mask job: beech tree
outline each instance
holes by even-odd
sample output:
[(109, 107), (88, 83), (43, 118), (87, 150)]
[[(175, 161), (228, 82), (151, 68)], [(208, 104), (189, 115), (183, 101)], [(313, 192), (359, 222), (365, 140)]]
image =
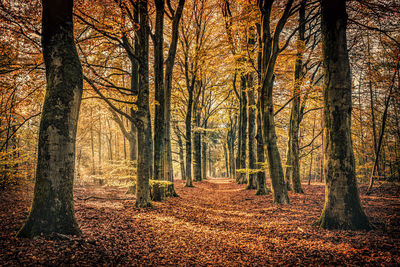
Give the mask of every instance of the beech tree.
[(297, 193), (303, 193), (303, 190), (301, 186), (300, 176), (299, 155), (299, 142), (298, 138), (299, 132), (299, 126), (301, 118), (300, 103), (301, 98), (300, 87), (303, 79), (302, 74), (302, 60), (303, 48), (305, 40), (305, 10), (306, 2), (307, 1), (303, 0), (299, 9), (299, 25), (297, 45), (297, 51), (295, 67), (294, 79), (293, 98), (291, 110), (290, 114), (289, 131), (289, 135), (287, 159), (287, 167), (286, 172), (287, 180), (291, 179), (290, 180), (293, 186), (293, 191)]
[(321, 0), (321, 23), (325, 81), (324, 82), (324, 112), (326, 143), (324, 152), (326, 161), (325, 166), (326, 183), (325, 196), (325, 205), (318, 223), (321, 227), (331, 229), (371, 229), (368, 219), (363, 210), (360, 201), (355, 172), (355, 166), (351, 133), (351, 80), (346, 38), (347, 17), (345, 0), (333, 2), (328, 0)]
[[(154, 53), (155, 99), (157, 102), (155, 106), (154, 127), (154, 179), (168, 180), (173, 182), (173, 174), (170, 135), (171, 102), (172, 79), (177, 47), (179, 36), (179, 26), (185, 2), (185, 0), (180, 0), (175, 9), (172, 6), (170, 0), (166, 1), (169, 13), (168, 16), (172, 22), (171, 37), (171, 41), (168, 52), (167, 59), (164, 61), (163, 49), (164, 37), (164, 15), (167, 11), (165, 8), (165, 0), (155, 0), (156, 10), (156, 21), (154, 39)], [(164, 69), (165, 62), (165, 71)]]
[(285, 47), (279, 48), (279, 37), (291, 13), (291, 8), (293, 4), (293, 0), (288, 0), (281, 16), (275, 27), (273, 34), (271, 32), (271, 16), (273, 1), (259, 0), (258, 4), (261, 14), (260, 31), (262, 48), (261, 61), (261, 87), (260, 91), (261, 105), (260, 105), (262, 133), (265, 154), (268, 162), (269, 172), (272, 184), (273, 202), (278, 203), (289, 203), (289, 199), (285, 183), (280, 154), (278, 149), (274, 118), (273, 103), (274, 69), (278, 55)]
[(42, 114), (39, 133), (38, 154), (34, 195), (31, 209), (25, 224), (18, 233), (18, 237), (28, 237), (32, 238), (43, 233), (47, 234), (56, 233), (72, 235), (80, 233), (74, 214), (73, 197), (73, 185), (75, 158), (75, 142), (78, 117), (82, 94), (83, 81), (81, 64), (79, 60), (74, 41), (72, 16), (73, 0), (42, 0), (43, 11), (42, 18), (42, 38), (43, 56), (46, 68), (47, 89)]

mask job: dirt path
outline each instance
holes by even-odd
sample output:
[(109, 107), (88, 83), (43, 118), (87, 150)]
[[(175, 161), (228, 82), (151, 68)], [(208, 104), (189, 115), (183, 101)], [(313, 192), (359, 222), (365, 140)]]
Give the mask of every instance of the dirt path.
[(271, 196), (254, 196), (255, 190), (245, 190), (243, 185), (238, 185), (228, 179), (210, 179), (196, 184), (194, 188), (186, 188), (181, 180), (176, 182), (177, 198), (171, 198), (163, 202), (155, 203), (153, 208), (142, 210), (134, 209), (134, 200), (117, 200), (95, 199), (81, 200), (91, 196), (114, 199), (119, 198), (127, 198), (123, 189), (113, 188), (76, 188), (75, 193), (77, 218), (83, 233), (81, 237), (74, 237), (69, 240), (47, 240), (41, 237), (34, 241), (26, 240), (16, 240), (13, 236), (25, 217), (30, 201), (30, 197), (23, 197), (18, 201), (13, 194), (1, 199), (7, 202), (18, 202), (12, 209), (2, 201), (0, 213), (2, 225), (0, 244), (0, 265), (45, 264), (91, 265), (95, 264), (116, 265), (194, 265), (198, 266), (211, 265), (216, 266), (298, 264), (302, 265), (317, 264), (375, 264), (393, 265), (400, 264), (400, 231), (399, 218), (400, 204), (398, 193), (372, 196), (362, 198), (367, 214), (372, 217), (377, 226), (377, 230), (365, 232), (327, 231), (312, 226), (312, 222), (317, 218), (321, 211), (323, 203), (323, 185), (304, 186), (306, 194), (302, 195), (290, 194), (291, 205), (271, 205)]

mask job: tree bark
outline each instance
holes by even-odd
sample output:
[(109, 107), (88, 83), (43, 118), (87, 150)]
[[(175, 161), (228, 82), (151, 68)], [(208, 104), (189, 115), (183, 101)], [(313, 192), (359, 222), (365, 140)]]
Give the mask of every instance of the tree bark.
[[(234, 118), (230, 117), (230, 127), (227, 134), (228, 153), (229, 157), (229, 162), (230, 178), (236, 180), (236, 167), (235, 162), (236, 164), (235, 157), (235, 149), (234, 142), (235, 144), (236, 135), (235, 137), (236, 129), (237, 118), (235, 115)], [(209, 170), (211, 168), (210, 164), (209, 166)]]
[(228, 155), (227, 144), (225, 144), (223, 143), (224, 158), (225, 162), (225, 173), (224, 177), (229, 177), (229, 165), (228, 161), (229, 163)]
[(185, 180), (185, 168), (184, 157), (183, 144), (181, 135), (177, 125), (176, 124), (174, 125), (175, 135), (176, 135), (178, 140), (179, 154), (179, 159), (181, 174), (181, 179), (184, 180)]
[[(311, 146), (310, 162), (308, 178), (308, 185), (310, 185), (312, 176), (313, 159), (314, 143), (314, 141)], [(312, 134), (312, 140), (314, 140), (315, 134), (315, 130), (316, 118), (314, 117), (313, 127)]]
[(304, 193), (301, 184), (300, 176), (299, 153), (299, 131), (301, 115), (300, 112), (301, 88), (302, 80), (302, 58), (305, 42), (305, 7), (306, 1), (302, 0), (299, 12), (299, 34), (297, 44), (297, 50), (294, 77), (293, 98), (290, 116), (288, 150), (286, 175), (290, 175), (286, 179), (287, 183), (290, 179), (294, 193)]
[(99, 115), (99, 128), (97, 133), (98, 143), (98, 172), (101, 176), (102, 172), (102, 139), (102, 132), (101, 119), (101, 115)]
[(136, 124), (138, 140), (138, 147), (141, 149), (141, 153), (138, 153), (138, 160), (136, 190), (136, 201), (135, 205), (138, 207), (146, 207), (151, 206), (149, 195), (149, 180), (151, 177), (152, 141), (150, 120), (149, 99), (149, 64), (148, 60), (149, 50), (148, 14), (147, 0), (140, 0), (138, 4), (139, 22), (140, 27), (137, 33), (139, 45), (138, 48), (139, 63), (138, 70), (138, 96), (137, 105), (138, 109), (136, 113)]
[[(325, 133), (321, 134), (321, 154), (322, 154), (320, 162), (320, 182), (324, 181), (325, 179), (325, 170), (324, 165), (325, 165), (324, 161), (325, 149)], [(322, 109), (321, 111), (321, 129), (325, 128), (324, 127), (324, 113)]]
[(177, 43), (179, 38), (179, 24), (181, 19), (184, 6), (186, 0), (180, 0), (174, 14), (172, 21), (172, 34), (171, 41), (167, 58), (165, 62), (165, 73), (164, 77), (165, 97), (165, 127), (165, 137), (164, 146), (166, 150), (165, 167), (166, 172), (166, 176), (169, 181), (173, 182), (173, 175), (171, 143), (170, 135), (171, 107), (171, 97), (172, 81), (173, 71), (175, 60), (177, 47)]
[(346, 33), (347, 17), (345, 0), (335, 1), (321, 0), (321, 23), (325, 81), (324, 82), (324, 112), (326, 141), (325, 150), (325, 171), (326, 177), (325, 204), (321, 215), (317, 223), (320, 227), (330, 229), (372, 229), (361, 205), (360, 201), (355, 172), (355, 165), (351, 135), (351, 78), (346, 39)]
[[(95, 160), (94, 143), (94, 137), (93, 126), (93, 122), (91, 122), (90, 127), (90, 138), (91, 152), (92, 160), (91, 158), (92, 163), (91, 170), (91, 175), (94, 175), (96, 173), (95, 170)], [(93, 118), (93, 110), (92, 106), (90, 110), (91, 118)]]
[(240, 130), (239, 141), (240, 148), (239, 161), (239, 167), (242, 171), (237, 174), (237, 181), (239, 184), (243, 184), (247, 183), (247, 173), (245, 172), (246, 168), (246, 151), (247, 129), (247, 101), (246, 88), (247, 80), (245, 75), (241, 75), (241, 81), (240, 104), (241, 102), (240, 111), (240, 125), (239, 132)]
[(257, 133), (256, 137), (257, 147), (257, 160), (259, 172), (257, 172), (257, 188), (256, 195), (266, 195), (271, 191), (267, 188), (266, 181), (265, 165), (264, 148), (262, 134), (262, 126), (261, 121), (260, 106), (259, 102), (258, 100), (257, 107), (258, 105), (257, 110), (258, 110), (257, 115)]
[(194, 181), (201, 181), (202, 179), (202, 172), (201, 151), (201, 133), (198, 129), (200, 126), (200, 108), (197, 106), (199, 105), (198, 100), (195, 106), (195, 112), (194, 116), (195, 116), (194, 122), (197, 129), (194, 133), (194, 169)]
[(166, 180), (164, 169), (166, 151), (164, 146), (165, 140), (165, 124), (166, 126), (165, 117), (166, 102), (165, 99), (165, 89), (163, 85), (164, 67), (163, 44), (164, 13), (165, 4), (165, 0), (155, 0), (156, 11), (155, 34), (153, 39), (154, 47), (154, 75), (155, 95), (156, 105), (155, 103), (154, 124), (154, 158), (153, 162), (154, 166), (154, 180)]
[(129, 147), (129, 158), (132, 164), (135, 161), (137, 161), (138, 153), (137, 134), (137, 130), (135, 125), (133, 124), (135, 123), (131, 123), (131, 126), (129, 138), (126, 139), (128, 139)]
[(262, 130), (264, 149), (268, 163), (272, 187), (273, 199), (273, 203), (289, 203), (289, 199), (285, 182), (284, 177), (280, 154), (278, 149), (274, 118), (273, 105), (273, 95), (274, 69), (277, 58), (280, 51), (279, 46), (279, 36), (289, 16), (293, 0), (289, 0), (286, 4), (285, 9), (275, 28), (273, 36), (271, 36), (270, 27), (270, 17), (272, 9), (272, 5), (274, 1), (267, 1), (258, 1), (261, 13), (261, 32), (262, 48), (261, 71), (261, 102), (262, 126)]
[(83, 80), (82, 69), (76, 49), (74, 40), (72, 15), (73, 1), (50, 0), (43, 0), (42, 38), (43, 54), (46, 70), (47, 87), (39, 131), (38, 158), (33, 202), (27, 220), (22, 228), (18, 233), (18, 237), (27, 237), (32, 238), (41, 234), (57, 233), (71, 235), (80, 234), (74, 213), (73, 196), (73, 187), (75, 156), (75, 143), (79, 110), (82, 96)]
[(191, 131), (191, 127), (193, 99), (193, 88), (189, 88), (194, 86), (191, 86), (187, 89), (189, 90), (188, 103), (186, 117), (185, 126), (186, 124), (186, 178), (186, 187), (193, 187), (192, 176), (192, 150), (191, 146), (192, 142)]
[(256, 105), (254, 93), (253, 78), (253, 73), (249, 73), (247, 79), (247, 83), (248, 81), (247, 87), (248, 109), (248, 158), (249, 164), (248, 162), (248, 167), (250, 171), (248, 178), (247, 189), (256, 189), (256, 178), (257, 174), (254, 172), (257, 168), (256, 149), (255, 129), (256, 117)]
[[(201, 157), (202, 171), (201, 169), (202, 180), (208, 179), (207, 178), (207, 144), (205, 138), (206, 140), (206, 133), (203, 133), (202, 136), (202, 144), (201, 148), (202, 158)], [(207, 128), (207, 124), (206, 123), (204, 127), (205, 129)]]
[(261, 29), (261, 25), (258, 23), (256, 27), (258, 35), (258, 44), (259, 46), (257, 55), (258, 81), (258, 88), (257, 93), (258, 97), (257, 102), (257, 107), (256, 124), (257, 128), (255, 137), (256, 141), (257, 163), (257, 167), (259, 170), (257, 173), (257, 188), (256, 195), (265, 195), (270, 192), (266, 185), (265, 161), (263, 140), (262, 133), (262, 129), (261, 106), (261, 81), (262, 75), (261, 77), (262, 67), (262, 46)]

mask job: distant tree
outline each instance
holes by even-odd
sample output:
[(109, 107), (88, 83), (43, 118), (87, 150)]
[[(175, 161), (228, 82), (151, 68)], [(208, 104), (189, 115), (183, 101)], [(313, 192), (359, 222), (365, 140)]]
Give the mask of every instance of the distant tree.
[(42, 39), (43, 55), (46, 68), (47, 90), (41, 119), (38, 149), (38, 160), (36, 172), (36, 179), (33, 202), (27, 221), (18, 233), (18, 237), (34, 237), (44, 233), (79, 234), (80, 232), (74, 215), (73, 196), (73, 185), (75, 158), (75, 142), (78, 117), (82, 94), (83, 81), (82, 70), (74, 42), (72, 16), (73, 0), (42, 0), (43, 9), (42, 22)]

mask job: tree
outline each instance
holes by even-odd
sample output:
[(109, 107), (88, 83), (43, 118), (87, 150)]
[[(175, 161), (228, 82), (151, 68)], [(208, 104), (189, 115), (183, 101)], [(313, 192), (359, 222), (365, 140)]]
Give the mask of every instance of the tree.
[[(176, 56), (177, 44), (179, 37), (179, 24), (182, 16), (185, 0), (180, 0), (175, 9), (171, 5), (170, 0), (166, 1), (169, 12), (168, 17), (172, 20), (171, 39), (167, 58), (164, 63), (163, 49), (163, 44), (164, 40), (163, 33), (164, 15), (167, 11), (165, 9), (165, 0), (156, 0), (156, 21), (154, 39), (154, 52), (155, 98), (156, 101), (154, 123), (155, 127), (154, 136), (154, 175), (155, 179), (165, 179), (173, 182), (172, 158), (170, 136), (171, 104), (171, 97), (173, 70)], [(164, 69), (164, 64), (165, 62), (165, 72)]]
[(173, 69), (174, 69), (177, 46), (179, 35), (179, 27), (181, 18), (185, 3), (185, 0), (180, 0), (175, 10), (171, 6), (170, 2), (168, 0), (167, 5), (171, 13), (172, 21), (172, 33), (171, 42), (167, 58), (165, 62), (165, 72), (164, 79), (166, 108), (165, 115), (166, 116), (165, 123), (165, 131), (166, 135), (165, 138), (166, 160), (166, 168), (167, 176), (169, 181), (173, 181), (172, 157), (171, 142), (171, 132), (170, 128), (171, 114), (171, 95), (172, 87)]
[(72, 16), (73, 0), (42, 0), (43, 9), (42, 22), (42, 36), (43, 56), (46, 68), (47, 87), (45, 100), (43, 108), (39, 133), (38, 158), (34, 196), (31, 209), (27, 220), (22, 228), (18, 233), (18, 237), (28, 237), (32, 238), (41, 234), (59, 233), (72, 235), (80, 233), (74, 214), (73, 197), (73, 185), (75, 158), (75, 142), (78, 118), (83, 86), (82, 70), (74, 42)]
[(138, 4), (139, 22), (140, 27), (137, 34), (138, 36), (139, 47), (138, 56), (139, 64), (138, 71), (139, 75), (138, 84), (138, 94), (137, 103), (138, 109), (135, 115), (135, 124), (137, 129), (138, 141), (138, 147), (143, 150), (138, 155), (138, 170), (136, 188), (136, 201), (135, 205), (138, 207), (145, 207), (150, 206), (149, 191), (149, 182), (151, 171), (151, 161), (147, 158), (152, 155), (152, 141), (149, 104), (149, 63), (148, 59), (149, 53), (148, 5), (147, 1), (140, 0)]
[(155, 32), (153, 40), (154, 46), (154, 71), (155, 99), (156, 101), (154, 117), (154, 139), (153, 146), (154, 158), (153, 163), (154, 179), (159, 180), (165, 179), (164, 165), (165, 149), (164, 150), (165, 142), (165, 92), (163, 83), (164, 69), (163, 43), (164, 41), (163, 35), (164, 23), (165, 0), (155, 0), (156, 12)]
[(236, 179), (237, 183), (242, 184), (247, 183), (247, 175), (245, 171), (246, 169), (246, 142), (248, 133), (247, 130), (247, 124), (248, 119), (247, 108), (247, 95), (246, 91), (247, 83), (246, 75), (241, 73), (240, 86), (240, 90), (238, 94), (240, 103), (239, 106), (239, 111), (238, 144), (237, 167), (243, 171), (237, 174)]
[(271, 35), (271, 16), (273, 1), (259, 0), (258, 4), (261, 14), (260, 31), (262, 48), (261, 63), (261, 88), (260, 92), (261, 102), (261, 119), (264, 149), (268, 163), (269, 171), (272, 185), (273, 203), (289, 203), (289, 199), (284, 179), (283, 171), (280, 154), (278, 149), (274, 118), (273, 105), (273, 95), (274, 69), (278, 54), (287, 46), (287, 42), (281, 49), (279, 46), (279, 37), (290, 15), (293, 0), (288, 0), (286, 4), (283, 12), (275, 27), (274, 33)]
[(317, 224), (323, 228), (334, 229), (372, 229), (361, 205), (360, 201), (355, 172), (355, 166), (351, 134), (351, 83), (350, 68), (347, 49), (346, 38), (347, 15), (346, 10), (346, 1), (344, 0), (334, 2), (327, 0), (321, 0), (321, 22), (324, 68), (325, 77), (324, 88), (324, 112), (326, 141), (325, 148), (325, 173), (326, 177), (325, 202), (324, 208)]
[[(194, 0), (184, 17), (182, 27), (180, 39), (182, 54), (179, 61), (180, 70), (182, 74), (188, 95), (186, 103), (185, 125), (186, 131), (186, 163), (185, 167), (186, 175), (186, 186), (190, 187), (193, 186), (192, 181), (192, 118), (194, 118), (196, 126), (200, 126), (200, 121), (199, 99), (202, 91), (205, 87), (207, 82), (206, 68), (207, 68), (206, 60), (207, 52), (210, 48), (207, 41), (210, 36), (209, 24), (212, 17), (211, 10), (208, 6), (209, 2), (205, 0)], [(201, 180), (201, 132), (194, 132), (195, 154), (195, 181)]]
[[(194, 181), (201, 181), (202, 179), (202, 165), (201, 144), (201, 138), (202, 136), (200, 131), (201, 115), (201, 104), (199, 98), (198, 96), (195, 102), (193, 110), (194, 120), (194, 125), (196, 128), (194, 132), (194, 136), (193, 140), (194, 146), (194, 156), (193, 169)], [(204, 92), (204, 88), (201, 84), (201, 88), (198, 89), (202, 92)]]
[[(255, 137), (256, 135), (255, 131), (256, 121), (256, 105), (254, 93), (253, 76), (251, 72), (247, 76), (248, 87), (247, 91), (248, 107), (248, 148), (249, 170), (257, 170), (256, 148), (256, 141)], [(250, 171), (247, 183), (247, 189), (256, 189), (256, 172)]]
[(293, 191), (296, 193), (303, 193), (303, 190), (301, 186), (300, 176), (299, 155), (299, 142), (298, 138), (299, 132), (299, 125), (301, 120), (301, 116), (300, 105), (301, 97), (300, 87), (303, 79), (302, 74), (302, 58), (304, 46), (305, 38), (305, 10), (306, 2), (307, 1), (303, 0), (299, 9), (299, 25), (297, 45), (297, 51), (295, 67), (293, 93), (293, 99), (292, 106), (290, 114), (289, 133), (288, 149), (287, 162), (287, 167), (286, 172), (287, 180), (291, 180), (293, 187)]

